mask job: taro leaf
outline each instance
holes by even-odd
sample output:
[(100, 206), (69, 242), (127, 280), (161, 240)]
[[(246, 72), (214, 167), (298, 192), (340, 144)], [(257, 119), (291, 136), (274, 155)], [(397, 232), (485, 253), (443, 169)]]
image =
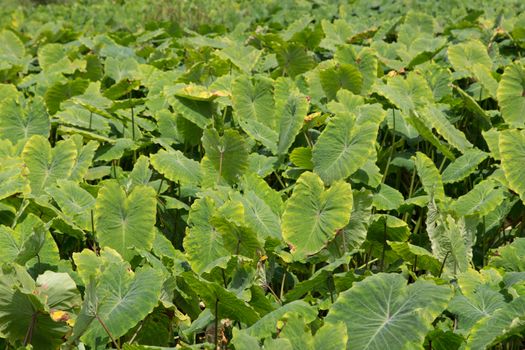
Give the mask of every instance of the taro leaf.
[(219, 319), (226, 318), (237, 320), (250, 326), (259, 320), (259, 316), (255, 310), (248, 304), (236, 296), (234, 292), (225, 289), (217, 283), (207, 281), (196, 276), (191, 272), (187, 272), (182, 275), (188, 284), (203, 300), (207, 308), (211, 310), (214, 315), (218, 313)]
[(314, 337), (314, 344), (313, 349), (318, 350), (337, 350), (344, 349), (348, 341), (348, 336), (346, 326), (344, 322), (338, 322), (336, 323), (327, 323), (323, 325), (320, 329), (318, 329)]
[(392, 103), (406, 114), (420, 106), (423, 106), (433, 101), (433, 94), (425, 78), (419, 75), (414, 72), (410, 72), (406, 79), (398, 75), (388, 79), (387, 84), (383, 85), (380, 84), (375, 86), (376, 92), (388, 99)]
[(165, 89), (165, 94), (169, 96), (168, 101), (174, 110), (177, 114), (198, 126), (199, 128), (203, 129), (212, 123), (213, 106), (212, 102), (208, 101), (199, 101), (191, 99), (175, 96), (171, 96), (167, 86)]
[(193, 270), (198, 274), (211, 271), (214, 267), (218, 265), (218, 262), (230, 256), (230, 252), (225, 248), (222, 236), (210, 222), (215, 211), (213, 199), (206, 197), (195, 201), (190, 210), (188, 221), (189, 228), (187, 228), (183, 243), (188, 261)]
[(335, 99), (337, 92), (341, 89), (345, 89), (357, 94), (361, 92), (363, 81), (363, 77), (361, 73), (354, 65), (348, 64), (336, 64), (335, 66), (320, 70), (320, 81), (324, 91), (329, 100)]
[(6, 100), (0, 103), (0, 139), (8, 139), (15, 143), (21, 140), (26, 139), (34, 135), (40, 135), (48, 137), (50, 129), (50, 121), (44, 105), (42, 99), (38, 98), (34, 98), (24, 107), (18, 104), (13, 100)]
[(311, 322), (317, 317), (317, 311), (307, 303), (302, 300), (297, 300), (286, 304), (267, 314), (250, 327), (245, 330), (249, 335), (259, 338), (271, 337), (274, 332), (275, 332), (276, 324), (282, 317), (288, 313), (294, 313), (302, 315), (307, 322)]
[(24, 44), (12, 31), (8, 30), (2, 30), (0, 33), (0, 57), (2, 60), (6, 60), (11, 63), (15, 63), (16, 62), (25, 56), (26, 51), (25, 50)]
[[(80, 305), (80, 296), (75, 284), (68, 274), (48, 271), (44, 274), (39, 276), (36, 283), (22, 267), (15, 264), (12, 268), (4, 267), (0, 274), (0, 334), (12, 341), (21, 343), (24, 339), (36, 349), (53, 350), (57, 348), (68, 329), (65, 321), (70, 318), (69, 312)], [(28, 338), (28, 328), (32, 326), (30, 335)], [(57, 318), (56, 322), (50, 314)]]
[(287, 75), (293, 78), (312, 69), (315, 65), (315, 61), (310, 53), (309, 54), (306, 48), (296, 43), (292, 43), (288, 44), (282, 45), (276, 48), (276, 58), (279, 65)]
[(230, 60), (234, 65), (241, 69), (244, 73), (249, 74), (251, 73), (260, 57), (261, 57), (262, 51), (258, 50), (251, 46), (247, 46), (236, 43), (236, 44), (227, 47), (215, 53), (221, 58)]
[(43, 194), (45, 188), (55, 183), (59, 179), (66, 179), (71, 175), (77, 154), (76, 146), (72, 140), (59, 141), (52, 149), (47, 139), (39, 135), (34, 135), (25, 144), (22, 156), (29, 171), (28, 179), (29, 179), (32, 195), (37, 196)]
[(358, 68), (363, 77), (362, 89), (360, 93), (364, 95), (368, 94), (373, 84), (377, 77), (378, 65), (378, 61), (374, 51), (369, 48), (363, 47), (358, 53), (352, 46), (346, 45), (339, 47), (334, 56), (335, 60), (341, 63), (351, 64)]
[(83, 142), (83, 138), (79, 135), (74, 135), (70, 137), (75, 143), (77, 151), (77, 156), (69, 178), (70, 180), (78, 182), (82, 180), (87, 173), (89, 168), (92, 164), (95, 152), (99, 145), (99, 143), (93, 140), (84, 145)]
[(474, 188), (466, 194), (460, 197), (453, 203), (452, 207), (458, 215), (463, 216), (477, 214), (481, 216), (485, 216), (493, 211), (502, 203), (505, 198), (505, 193), (503, 189), (499, 188), (495, 182), (491, 180), (483, 180), (474, 186)]
[(161, 150), (151, 156), (151, 163), (156, 170), (170, 180), (176, 182), (180, 182), (184, 184), (198, 184), (202, 177), (199, 163), (186, 157), (183, 153), (177, 150), (171, 150), (169, 151)]
[[(11, 196), (17, 193), (22, 193), (26, 194), (30, 192), (29, 185), (26, 178), (25, 163), (19, 158), (4, 158), (0, 157), (0, 200)], [(4, 147), (1, 144), (0, 147)]]
[(428, 207), (428, 212), (426, 220), (426, 224), (427, 232), (431, 243), (433, 255), (444, 264), (447, 270), (447, 273), (455, 275), (468, 269), (472, 254), (473, 235), (469, 226), (465, 219), (462, 217), (456, 221), (451, 215), (441, 213), (432, 200)]
[(421, 152), (417, 152), (415, 159), (415, 165), (423, 187), (426, 193), (442, 203), (445, 199), (444, 190), (442, 180), (438, 170), (433, 162), (430, 158)]
[(525, 254), (525, 238), (515, 238), (514, 243), (498, 248), (498, 254), (492, 257), (490, 261), (490, 266), (501, 268), (509, 272), (511, 271), (520, 272), (525, 272), (525, 260), (522, 258)]
[(297, 260), (301, 260), (321, 250), (327, 242), (334, 238), (338, 230), (343, 228), (349, 221), (353, 202), (350, 184), (343, 182), (336, 182), (326, 191), (322, 180), (316, 175), (310, 172), (306, 172), (298, 179), (292, 195), (288, 201), (282, 220), (282, 230), (283, 237), (292, 247), (292, 252)]
[(203, 134), (202, 143), (206, 153), (206, 156), (210, 161), (213, 167), (217, 172), (219, 178), (223, 178), (229, 183), (233, 183), (237, 182), (239, 176), (243, 174), (247, 168), (248, 164), (248, 150), (244, 139), (237, 131), (230, 129), (226, 130), (223, 136), (219, 136), (218, 132), (214, 129), (207, 129)]
[(265, 203), (262, 199), (258, 197), (256, 193), (252, 191), (245, 191), (244, 195), (239, 200), (244, 204), (244, 219), (247, 226), (257, 233), (260, 238), (265, 239), (271, 237), (281, 240), (281, 224), (279, 216), (273, 212), (269, 205)]
[(71, 220), (77, 225), (84, 230), (91, 230), (91, 210), (93, 210), (95, 206), (95, 200), (91, 194), (74, 182), (66, 180), (58, 180), (58, 186), (49, 186), (46, 190), (58, 205), (66, 217), (66, 218)]
[(420, 110), (419, 117), (420, 115), (426, 124), (434, 128), (437, 132), (440, 135), (452, 146), (464, 153), (469, 149), (473, 147), (471, 143), (466, 138), (463, 132), (455, 128), (453, 124), (448, 120), (444, 112), (442, 111), (436, 106), (426, 106)]
[(440, 268), (442, 263), (434, 257), (429, 251), (422, 247), (405, 242), (395, 242), (389, 241), (388, 243), (394, 252), (398, 255), (405, 261), (413, 264), (419, 270), (424, 270), (429, 271), (435, 276), (439, 275)]
[(327, 324), (335, 324), (342, 321), (347, 325), (348, 339), (347, 347), (353, 349), (402, 349), (421, 346), (427, 333), (433, 328), (432, 323), (447, 305), (449, 300), (452, 296), (451, 289), (445, 285), (437, 286), (434, 282), (418, 279), (415, 283), (408, 285), (402, 275), (394, 274), (379, 273), (354, 284), (348, 291), (341, 293), (337, 300), (330, 310), (325, 320)]
[(284, 339), (288, 339), (292, 345), (292, 349), (294, 350), (313, 349), (313, 339), (310, 328), (306, 324), (306, 322), (302, 316), (302, 315), (294, 313), (289, 313), (284, 316), (280, 322), (283, 325), (278, 327), (280, 328), (279, 336)]
[(467, 341), (466, 349), (471, 350), (489, 348), (496, 340), (500, 341), (513, 334), (519, 334), (523, 332), (525, 323), (525, 296), (520, 296), (496, 311), (490, 316), (482, 319), (474, 325)]
[(96, 296), (98, 303), (95, 317), (100, 319), (93, 320), (85, 333), (81, 336), (82, 341), (92, 347), (100, 348), (109, 342), (110, 338), (102, 326), (103, 322), (114, 338), (119, 338), (147, 316), (158, 303), (163, 280), (161, 272), (152, 268), (142, 268), (135, 272), (131, 270), (129, 265), (121, 260), (115, 260), (107, 266), (97, 279)]
[(351, 216), (348, 225), (343, 230), (345, 237), (345, 244), (348, 248), (346, 249), (358, 249), (366, 239), (371, 214), (372, 208), (373, 196), (369, 190), (362, 189), (359, 191), (353, 190), (353, 204)]
[(156, 192), (151, 187), (141, 186), (135, 187), (128, 197), (118, 183), (112, 181), (107, 183), (100, 189), (95, 208), (95, 226), (97, 238), (101, 246), (107, 246), (112, 248), (119, 252), (126, 260), (130, 260), (136, 254), (131, 248), (135, 247), (149, 250), (152, 246), (154, 238), (154, 226), (156, 219)]
[(295, 165), (301, 168), (309, 170), (312, 170), (314, 165), (313, 166), (312, 157), (312, 149), (307, 147), (298, 147), (293, 149), (293, 150), (289, 155), (290, 161)]
[(475, 323), (484, 318), (491, 315), (500, 308), (505, 306), (504, 296), (498, 291), (486, 285), (478, 285), (471, 294), (469, 293), (457, 295), (451, 300), (447, 309), (458, 317), (458, 329), (463, 330), (470, 330)]
[(454, 155), (450, 150), (446, 144), (443, 144), (439, 138), (433, 134), (432, 130), (424, 119), (419, 114), (417, 111), (409, 111), (408, 115), (402, 114), (406, 119), (409, 124), (416, 129), (419, 134), (427, 141), (431, 143), (439, 151), (446, 157), (452, 160), (456, 159)]
[(487, 49), (484, 44), (477, 40), (472, 40), (470, 41), (450, 46), (448, 49), (448, 57), (454, 69), (459, 72), (466, 71), (470, 71), (472, 67), (479, 64), (488, 68), (491, 68), (492, 62), (487, 52)]
[(89, 84), (89, 80), (79, 79), (74, 80), (63, 83), (58, 82), (48, 88), (44, 96), (47, 107), (50, 114), (53, 115), (60, 110), (61, 103), (65, 101), (74, 96), (83, 94)]
[(501, 165), (510, 189), (516, 192), (520, 197), (522, 201), (525, 201), (525, 183), (521, 166), (521, 164), (525, 164), (525, 131), (521, 130), (512, 129), (510, 130), (505, 130), (500, 132), (499, 141), (499, 148), (501, 159)]
[(271, 82), (261, 79), (255, 80), (253, 84), (247, 76), (242, 76), (236, 79), (232, 85), (232, 100), (235, 118), (241, 127), (246, 133), (276, 154), (277, 149), (276, 145), (279, 138), (277, 124)]
[(296, 136), (300, 131), (309, 108), (308, 102), (305, 96), (295, 91), (296, 89), (293, 83), (293, 81), (281, 78), (276, 81), (275, 86), (275, 109), (276, 117), (279, 122), (279, 134), (277, 152), (279, 154), (286, 154), (289, 148), (294, 141)]
[(514, 127), (523, 127), (525, 123), (524, 114), (525, 116), (525, 70), (522, 65), (516, 63), (508, 66), (505, 70), (498, 87), (497, 96), (503, 118), (509, 124)]
[(343, 113), (335, 116), (330, 122), (319, 138), (312, 151), (313, 156), (314, 170), (328, 184), (332, 183), (333, 181), (346, 178), (354, 173), (364, 165), (368, 160), (376, 141), (379, 124), (386, 115), (385, 111), (377, 105), (368, 105), (357, 110), (357, 117), (347, 113)]
[(397, 190), (385, 184), (381, 184), (378, 192), (374, 194), (373, 202), (373, 206), (378, 210), (395, 210), (399, 208), (404, 201), (403, 195)]
[(474, 172), (478, 165), (487, 158), (488, 154), (475, 148), (473, 148), (464, 152), (464, 154), (455, 160), (443, 171), (442, 176), (443, 183), (453, 183), (461, 181)]

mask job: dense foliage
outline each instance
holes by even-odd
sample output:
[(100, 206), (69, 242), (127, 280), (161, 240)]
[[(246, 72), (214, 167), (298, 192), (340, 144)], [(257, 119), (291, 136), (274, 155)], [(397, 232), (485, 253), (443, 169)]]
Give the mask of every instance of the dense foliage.
[(351, 1), (245, 1), (189, 2), (104, 0), (19, 8), (13, 2), (1, 9), (0, 40), (0, 347), (7, 349), (215, 349), (469, 349), (524, 349), (525, 321), (525, 73), (525, 4), (521, 1)]

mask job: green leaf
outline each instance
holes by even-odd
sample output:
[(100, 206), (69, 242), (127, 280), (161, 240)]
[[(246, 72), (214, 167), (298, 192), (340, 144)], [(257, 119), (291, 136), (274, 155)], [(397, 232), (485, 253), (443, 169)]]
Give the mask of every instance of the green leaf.
[(379, 188), (379, 192), (375, 193), (373, 199), (373, 206), (378, 210), (394, 210), (399, 208), (404, 201), (403, 195), (397, 190), (385, 184), (381, 184)]
[(101, 246), (111, 247), (121, 254), (126, 260), (130, 260), (136, 253), (131, 248), (151, 249), (154, 238), (154, 226), (156, 219), (156, 192), (151, 187), (141, 186), (136, 186), (128, 196), (118, 183), (112, 181), (107, 183), (100, 189), (95, 208), (95, 228), (97, 238)]
[(337, 323), (327, 323), (320, 328), (315, 335), (314, 340), (314, 350), (337, 350), (344, 349), (348, 341), (348, 336), (346, 326), (342, 321)]
[(228, 318), (240, 321), (250, 326), (259, 320), (259, 316), (255, 310), (248, 304), (244, 301), (240, 299), (231, 291), (225, 289), (216, 283), (207, 281), (194, 276), (192, 272), (188, 272), (183, 274), (184, 279), (196, 293), (200, 295), (207, 307), (211, 310), (213, 314), (218, 313), (219, 319)]
[(309, 108), (309, 103), (305, 96), (297, 92), (295, 86), (291, 80), (280, 78), (275, 82), (275, 101), (276, 117), (279, 123), (279, 133), (277, 151), (278, 154), (286, 154), (289, 148), (294, 141), (296, 136), (300, 131)]
[(229, 251), (224, 247), (224, 243), (221, 235), (210, 222), (215, 210), (215, 206), (213, 201), (209, 196), (201, 199), (197, 199), (192, 206), (189, 214), (188, 223), (189, 227), (186, 231), (183, 243), (184, 249), (189, 263), (193, 270), (198, 274), (211, 271), (219, 262), (230, 255)]
[(479, 164), (485, 160), (488, 156), (488, 154), (475, 148), (473, 148), (468, 150), (461, 156), (455, 160), (443, 171), (442, 176), (443, 183), (455, 183), (461, 181), (474, 172)]
[(308, 170), (312, 170), (314, 166), (313, 162), (312, 161), (312, 149), (308, 147), (298, 147), (293, 149), (289, 156), (292, 163), (301, 168), (307, 169)]
[(348, 291), (341, 293), (336, 302), (331, 308), (326, 319), (326, 323), (335, 324), (342, 321), (346, 324), (348, 332), (348, 340), (347, 347), (353, 349), (404, 349), (410, 347), (421, 347), (426, 335), (432, 328), (432, 322), (443, 311), (452, 295), (450, 288), (444, 285), (438, 286), (433, 282), (420, 279), (414, 283), (407, 286), (406, 281), (401, 275), (393, 274), (379, 273), (354, 284)]
[(388, 79), (386, 84), (377, 83), (375, 87), (375, 91), (389, 100), (399, 109), (408, 114), (411, 110), (415, 110), (418, 106), (423, 106), (429, 103), (433, 102), (433, 95), (427, 82), (424, 77), (414, 72), (410, 72), (405, 79), (398, 75)]
[(497, 90), (497, 96), (503, 118), (511, 127), (523, 127), (525, 123), (524, 114), (525, 116), (525, 70), (522, 65), (515, 63), (506, 67)]
[(378, 131), (379, 124), (387, 113), (377, 105), (368, 105), (357, 110), (357, 117), (347, 113), (336, 115), (330, 122), (319, 138), (312, 151), (314, 167), (314, 171), (328, 184), (340, 179), (345, 179), (354, 173), (364, 165), (367, 161), (369, 156), (374, 149)]
[(248, 166), (248, 151), (243, 137), (237, 131), (230, 129), (226, 130), (223, 136), (219, 136), (218, 132), (214, 129), (206, 129), (202, 139), (203, 146), (206, 152), (206, 156), (211, 162), (214, 168), (217, 172), (219, 178), (224, 178), (227, 182), (232, 183), (237, 182), (239, 177), (245, 172)]
[(441, 176), (438, 170), (435, 165), (430, 158), (421, 152), (417, 152), (415, 159), (415, 165), (423, 187), (426, 193), (442, 203), (445, 199), (444, 189)]
[(448, 49), (448, 57), (454, 69), (459, 72), (465, 71), (469, 72), (474, 65), (480, 65), (491, 68), (492, 62), (487, 52), (487, 49), (484, 44), (477, 40), (472, 40), (467, 42), (451, 45)]
[(302, 300), (298, 300), (285, 304), (264, 316), (254, 324), (245, 330), (250, 335), (259, 338), (271, 337), (275, 330), (277, 322), (286, 314), (291, 313), (301, 314), (307, 322), (312, 322), (317, 316), (317, 311), (309, 304)]
[[(315, 65), (314, 57), (308, 52), (306, 48), (296, 43), (290, 43), (288, 44), (282, 45), (276, 48), (275, 52), (277, 61), (279, 65), (287, 75), (293, 78), (312, 69)], [(247, 59), (244, 56), (243, 59)]]
[(58, 205), (68, 220), (70, 220), (84, 230), (91, 230), (91, 212), (95, 206), (95, 200), (90, 193), (83, 189), (77, 184), (74, 182), (66, 180), (58, 180), (58, 186), (51, 186), (46, 189), (46, 192), (50, 194), (53, 199)]
[(28, 176), (31, 188), (31, 195), (36, 196), (43, 194), (46, 188), (54, 184), (60, 179), (66, 179), (71, 175), (77, 155), (76, 146), (72, 140), (59, 141), (52, 149), (47, 139), (39, 135), (34, 135), (26, 142), (22, 155), (23, 159), (29, 171)]
[(142, 268), (136, 272), (132, 271), (126, 262), (116, 259), (106, 267), (97, 279), (96, 290), (97, 307), (93, 312), (96, 319), (89, 323), (89, 327), (80, 340), (92, 347), (104, 347), (110, 340), (109, 336), (102, 326), (102, 322), (111, 333), (113, 337), (117, 339), (125, 334), (148, 315), (158, 303), (163, 279), (160, 272), (152, 268)]
[(493, 211), (502, 203), (505, 198), (505, 193), (503, 189), (499, 188), (495, 182), (491, 180), (484, 180), (475, 185), (473, 189), (466, 194), (460, 197), (453, 203), (452, 207), (457, 214), (461, 216), (472, 215), (477, 214), (481, 216), (485, 216)]
[(22, 139), (26, 139), (34, 135), (49, 136), (50, 126), (49, 118), (42, 100), (39, 98), (29, 100), (25, 106), (20, 105), (14, 100), (6, 100), (0, 103), (0, 139), (8, 139), (15, 143)]
[(424, 122), (435, 129), (439, 135), (440, 135), (452, 146), (464, 153), (473, 146), (466, 138), (463, 132), (455, 128), (453, 124), (448, 120), (444, 112), (440, 110), (437, 106), (427, 106), (420, 110), (419, 116), (421, 116)]
[(335, 66), (320, 70), (320, 81), (324, 91), (329, 100), (337, 98), (336, 97), (337, 92), (341, 89), (346, 89), (358, 95), (361, 91), (363, 83), (363, 78), (361, 72), (354, 66), (350, 64), (336, 64)]
[(272, 86), (270, 81), (258, 79), (252, 83), (247, 76), (241, 76), (232, 83), (232, 100), (235, 118), (241, 127), (246, 133), (276, 154), (277, 149), (276, 145), (279, 138), (277, 131), (277, 122), (272, 91)]
[(292, 195), (287, 202), (282, 221), (283, 238), (292, 246), (292, 252), (297, 260), (301, 260), (312, 254), (316, 253), (322, 249), (328, 241), (334, 238), (338, 230), (344, 228), (349, 220), (352, 207), (352, 191), (349, 183), (336, 182), (326, 191), (322, 180), (316, 175), (310, 172), (306, 172), (301, 175), (296, 184)]
[(477, 322), (472, 329), (470, 336), (467, 341), (466, 349), (480, 349), (487, 348), (497, 340), (501, 341), (510, 335), (515, 334), (519, 334), (523, 331), (525, 323), (524, 314), (525, 316), (525, 296), (520, 296), (493, 313), (490, 317), (484, 318)]
[(525, 254), (525, 238), (520, 237), (515, 239), (513, 243), (499, 248), (498, 251), (498, 255), (493, 256), (490, 261), (489, 265), (495, 267), (502, 268), (507, 271), (525, 272), (525, 262), (523, 258), (523, 254)]
[(184, 184), (198, 184), (201, 180), (202, 175), (199, 163), (186, 157), (183, 153), (177, 150), (171, 150), (167, 151), (163, 150), (159, 150), (156, 154), (151, 155), (151, 163), (156, 170), (168, 179), (177, 183), (179, 181)]
[(525, 182), (520, 164), (525, 164), (525, 131), (521, 130), (512, 129), (510, 130), (504, 130), (500, 132), (499, 139), (499, 148), (501, 159), (501, 168), (502, 168), (509, 186), (511, 190), (515, 191), (520, 197), (522, 201), (525, 201)]
[(469, 267), (469, 263), (472, 257), (473, 233), (472, 233), (463, 217), (456, 221), (451, 215), (443, 213), (437, 208), (435, 203), (431, 201), (428, 207), (428, 211), (426, 221), (427, 232), (431, 243), (433, 255), (440, 261), (441, 261), (449, 274), (456, 275), (457, 273), (466, 271)]
[[(38, 276), (36, 283), (22, 267), (15, 265), (11, 267), (4, 267), (0, 273), (0, 334), (11, 341), (21, 343), (27, 338), (28, 342), (36, 349), (53, 350), (58, 347), (69, 328), (64, 321), (71, 317), (70, 312), (80, 304), (80, 296), (75, 284), (68, 274), (48, 271), (42, 275)], [(54, 321), (49, 314), (53, 311), (65, 311), (63, 321)], [(30, 328), (31, 338), (26, 337)]]

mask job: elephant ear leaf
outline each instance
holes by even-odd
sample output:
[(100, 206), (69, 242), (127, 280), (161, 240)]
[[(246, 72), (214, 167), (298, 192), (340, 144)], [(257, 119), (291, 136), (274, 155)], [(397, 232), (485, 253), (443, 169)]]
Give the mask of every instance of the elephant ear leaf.
[(236, 183), (239, 177), (245, 172), (248, 167), (248, 149), (242, 136), (236, 130), (227, 130), (221, 137), (215, 129), (206, 129), (204, 133), (202, 141), (206, 154), (205, 159), (210, 162), (218, 179), (223, 179), (230, 183)]
[[(80, 339), (93, 348), (101, 347), (111, 341), (105, 327), (114, 338), (118, 338), (122, 336), (148, 315), (159, 302), (160, 292), (163, 281), (162, 274), (159, 270), (146, 267), (133, 272), (128, 263), (123, 261), (117, 254), (111, 262), (106, 261), (106, 268), (96, 279), (96, 286), (93, 291), (92, 282), (88, 285), (91, 289), (87, 299), (84, 303), (82, 320), (87, 328)], [(79, 327), (75, 330), (79, 333), (85, 331)], [(96, 258), (104, 260), (104, 256)]]
[(505, 130), (500, 132), (499, 139), (499, 149), (501, 160), (501, 165), (510, 189), (518, 193), (522, 201), (525, 201), (525, 182), (523, 176), (523, 172), (520, 165), (525, 163), (525, 131), (513, 129), (511, 130)]
[(35, 98), (24, 107), (20, 105), (13, 99), (7, 99), (0, 103), (0, 139), (8, 139), (15, 143), (21, 140), (26, 139), (34, 135), (40, 135), (48, 137), (50, 129), (50, 121), (43, 102), (41, 98)]
[(525, 68), (521, 65), (516, 63), (508, 66), (505, 70), (503, 74), (497, 90), (497, 97), (501, 110), (503, 118), (507, 123), (514, 127), (523, 127), (525, 123), (524, 114), (525, 116)]
[[(79, 293), (74, 282), (68, 274), (48, 271), (37, 277), (36, 284), (26, 270), (17, 264), (12, 267), (0, 271), (0, 334), (9, 340), (15, 342), (20, 342), (25, 339), (32, 345), (34, 349), (51, 350), (57, 349), (69, 329), (66, 322), (71, 316), (73, 309), (79, 306), (81, 301)], [(31, 327), (31, 338), (27, 337), (29, 327)]]
[(326, 319), (327, 324), (345, 323), (348, 331), (348, 341), (346, 345), (348, 349), (366, 349), (370, 350), (391, 349), (395, 350), (400, 349), (422, 347), (426, 335), (432, 328), (432, 322), (445, 308), (452, 295), (451, 289), (444, 285), (438, 285), (430, 281), (419, 280), (407, 286), (405, 278), (398, 274), (379, 273), (354, 284), (350, 289), (342, 293), (330, 309)]
[(340, 179), (344, 179), (356, 172), (368, 161), (369, 157), (373, 151), (377, 136), (379, 124), (386, 115), (383, 109), (376, 105), (369, 105), (365, 107), (358, 108), (356, 116), (347, 112), (335, 116), (330, 122), (319, 138), (312, 151), (312, 159), (314, 166), (314, 171), (328, 184)]
[(72, 140), (66, 140), (58, 142), (54, 148), (51, 147), (48, 141), (45, 137), (38, 135), (34, 135), (26, 142), (22, 155), (23, 159), (29, 171), (29, 179), (32, 195), (37, 196), (43, 194), (46, 187), (55, 184), (58, 179), (66, 179), (70, 176), (74, 166), (77, 155), (76, 146)]
[(296, 260), (301, 260), (320, 251), (330, 240), (334, 238), (338, 230), (346, 226), (349, 220), (353, 202), (352, 191), (350, 184), (343, 182), (336, 182), (326, 191), (323, 182), (317, 175), (307, 171), (301, 175), (297, 182), (292, 195), (288, 201), (282, 220), (282, 232), (284, 240), (291, 245)]
[(95, 208), (95, 225), (97, 237), (101, 246), (111, 247), (121, 254), (126, 260), (130, 260), (136, 253), (130, 249), (134, 247), (150, 250), (154, 240), (154, 226), (156, 219), (156, 193), (153, 188), (145, 186), (136, 186), (128, 196), (118, 183), (114, 182), (109, 182), (100, 189)]

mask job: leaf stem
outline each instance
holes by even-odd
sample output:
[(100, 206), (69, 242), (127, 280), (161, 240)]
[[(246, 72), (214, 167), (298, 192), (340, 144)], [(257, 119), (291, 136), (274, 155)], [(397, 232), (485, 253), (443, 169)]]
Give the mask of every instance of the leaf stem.
[(30, 323), (24, 339), (23, 345), (24, 347), (29, 344), (31, 344), (33, 333), (34, 328), (36, 324), (38, 313), (39, 315), (39, 311), (35, 311), (32, 315)]
[(214, 319), (215, 331), (214, 337), (215, 345), (215, 349), (217, 349), (219, 348), (218, 339), (218, 335), (219, 329), (218, 331), (219, 323), (218, 316), (219, 300), (220, 299), (216, 298), (215, 309), (215, 321)]
[(119, 350), (121, 350), (120, 346), (118, 344), (110, 331), (107, 327), (106, 325), (99, 316), (98, 313), (95, 317), (101, 325), (110, 338), (115, 347)]

